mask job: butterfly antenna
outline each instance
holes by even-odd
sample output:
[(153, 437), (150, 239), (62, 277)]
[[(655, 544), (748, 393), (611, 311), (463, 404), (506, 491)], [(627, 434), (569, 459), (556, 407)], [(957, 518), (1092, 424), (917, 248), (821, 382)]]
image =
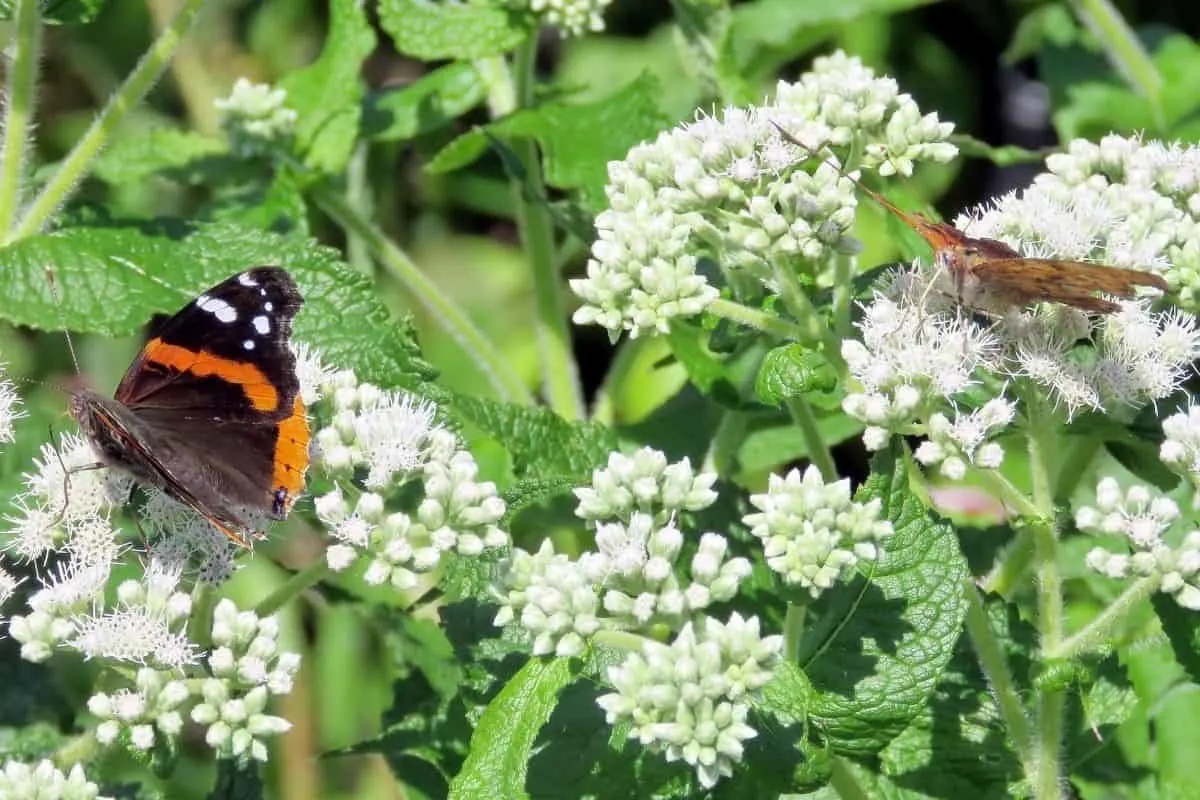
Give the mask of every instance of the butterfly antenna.
[(80, 374), (80, 366), (70, 333), (63, 315), (61, 297), (58, 290), (55, 273), (53, 267), (47, 266), (45, 270), (50, 290), (54, 303), (59, 322), (62, 328), (76, 374)]

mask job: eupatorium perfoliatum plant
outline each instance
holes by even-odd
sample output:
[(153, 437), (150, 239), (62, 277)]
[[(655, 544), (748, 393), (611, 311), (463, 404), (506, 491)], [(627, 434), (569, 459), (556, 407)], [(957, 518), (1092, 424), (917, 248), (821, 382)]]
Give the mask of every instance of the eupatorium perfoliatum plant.
[[(0, 797), (547, 797), (1197, 797), (1187, 758), (1200, 663), (1200, 409), (1191, 399), (1200, 344), (1200, 148), (1146, 134), (1075, 138), (1045, 157), (1030, 184), (953, 218), (951, 241), (986, 240), (1046, 281), (1047, 259), (1139, 270), (1150, 289), (1088, 309), (988, 291), (987, 276), (919, 243), (899, 212), (970, 156), (1001, 157), (855, 56), (833, 48), (782, 80), (772, 69), (799, 60), (804, 20), (836, 24), (808, 4), (679, 0), (670, 7), (689, 87), (685, 114), (650, 73), (576, 97), (578, 77), (538, 86), (539, 41), (573, 54), (604, 35), (610, 0), (330, 1), (328, 35), (312, 63), (265, 80), (237, 75), (216, 100), (197, 88), (193, 50), (175, 69), (190, 124), (135, 117), (204, 3), (185, 0), (67, 153), (47, 161), (34, 135), (46, 24), (87, 25), (100, 7), (14, 0), (0, 157), (0, 484), (3, 488)], [(84, 371), (117, 375), (150, 318), (256, 263), (285, 266), (306, 298), (294, 329), (297, 374), (312, 433), (306, 496), (249, 551), (164, 494), (101, 464), (91, 441), (62, 417), (61, 329), (72, 329)], [(435, 240), (455, 204), (512, 219), (528, 297), (500, 297), (488, 265), (471, 265), (488, 303), (469, 314), (438, 276)], [(618, 348), (597, 397), (585, 403), (571, 334), (611, 341)], [(363, 66), (401, 54), (422, 69), (411, 84), (368, 89)], [(530, 343), (516, 359), (500, 328), (524, 330)], [(424, 354), (401, 306), (420, 306)]]

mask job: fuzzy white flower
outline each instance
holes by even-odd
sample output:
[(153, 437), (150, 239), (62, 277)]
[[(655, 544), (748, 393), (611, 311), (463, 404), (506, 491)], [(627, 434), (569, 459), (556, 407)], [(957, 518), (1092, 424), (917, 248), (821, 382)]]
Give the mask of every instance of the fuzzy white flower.
[(82, 614), (74, 620), (76, 635), (67, 643), (89, 658), (104, 658), (143, 664), (150, 662), (160, 667), (176, 669), (197, 663), (199, 656), (197, 646), (189, 640), (185, 628), (191, 609), (191, 598), (188, 593), (177, 591), (180, 575), (178, 571), (153, 564), (141, 580), (126, 580), (117, 587), (117, 606), (111, 612)]
[(1160, 457), (1167, 466), (1185, 475), (1195, 487), (1200, 487), (1200, 406), (1191, 403), (1187, 408), (1163, 421), (1164, 440), (1160, 448)]
[(940, 465), (941, 473), (952, 480), (961, 480), (965, 475), (967, 464), (973, 464), (984, 469), (998, 469), (1003, 459), (1003, 448), (997, 443), (986, 440), (999, 433), (1011, 423), (1015, 414), (1015, 405), (1004, 398), (992, 398), (981, 408), (967, 414), (957, 414), (953, 421), (938, 411), (929, 420), (929, 438), (917, 448), (913, 457), (926, 466)]
[(1134, 485), (1124, 492), (1115, 478), (1106, 477), (1099, 482), (1096, 492), (1096, 507), (1084, 506), (1077, 510), (1075, 517), (1077, 527), (1085, 531), (1124, 536), (1137, 548), (1147, 549), (1160, 544), (1162, 535), (1180, 516), (1180, 509), (1170, 498), (1153, 496), (1146, 486)]
[(589, 521), (605, 518), (628, 519), (634, 511), (652, 514), (656, 522), (663, 523), (678, 511), (694, 511), (710, 506), (718, 495), (711, 488), (718, 476), (714, 473), (695, 474), (687, 458), (669, 465), (666, 456), (660, 451), (647, 447), (628, 455), (616, 452), (610, 454), (606, 467), (594, 470), (591, 486), (573, 490), (579, 502), (575, 514)]
[(12, 383), (3, 377), (4, 373), (4, 365), (0, 362), (0, 444), (12, 442), (15, 434), (14, 423), (18, 419), (26, 415), (20, 407), (20, 399)]

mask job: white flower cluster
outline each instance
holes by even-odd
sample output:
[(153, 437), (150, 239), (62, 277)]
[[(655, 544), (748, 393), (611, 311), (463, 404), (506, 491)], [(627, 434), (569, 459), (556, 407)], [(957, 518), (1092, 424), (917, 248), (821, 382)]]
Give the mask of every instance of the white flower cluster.
[(1023, 243), (1031, 254), (1087, 260), (1161, 272), (1178, 292), (1180, 305), (1195, 310), (1200, 286), (1200, 147), (1107, 135), (1098, 144), (1085, 140), (1072, 141), (1065, 152), (1047, 157), (1048, 173), (1038, 176), (1034, 185), (1020, 196), (1006, 195), (991, 209), (964, 217), (959, 223), (969, 234)]
[[(864, 164), (886, 174), (911, 174), (914, 159), (950, 160), (957, 150), (945, 141), (953, 126), (939, 122), (935, 114), (922, 116), (910, 96), (900, 93), (893, 79), (878, 78), (857, 59), (839, 53), (816, 59), (812, 71), (795, 84), (779, 83), (773, 104), (746, 109), (726, 108), (719, 118), (698, 115), (695, 122), (661, 133), (655, 141), (634, 146), (623, 161), (609, 162), (608, 208), (595, 219), (597, 235), (584, 279), (571, 280), (571, 288), (584, 302), (574, 315), (576, 324), (599, 324), (615, 337), (625, 330), (635, 337), (644, 331), (666, 332), (672, 319), (697, 316), (719, 293), (698, 270), (701, 259), (710, 258), (722, 269), (745, 272), (768, 290), (777, 290), (780, 270), (810, 269), (810, 277), (827, 282), (830, 257), (858, 249), (850, 234), (856, 203), (853, 184), (826, 163), (810, 174), (796, 166), (812, 155), (785, 140), (776, 125), (793, 134), (807, 147), (854, 143), (862, 145)], [(809, 263), (797, 265), (798, 255)]]
[(112, 800), (106, 796), (100, 796), (98, 784), (88, 781), (81, 765), (76, 764), (65, 774), (46, 758), (35, 765), (7, 759), (0, 768), (0, 796), (8, 800)]
[(66, 433), (56, 442), (44, 444), (35, 463), (35, 470), (24, 475), (25, 491), (13, 502), (19, 513), (6, 519), (10, 524), (8, 552), (19, 560), (34, 561), (52, 552), (64, 551), (82, 566), (89, 564), (111, 564), (121, 553), (110, 518), (111, 512), (125, 502), (130, 492), (131, 480), (121, 472), (96, 467), (100, 460), (87, 440), (77, 434)]
[[(196, 663), (198, 659), (197, 647), (188, 639), (185, 629), (192, 607), (191, 594), (178, 590), (180, 574), (177, 569), (152, 561), (142, 580), (127, 580), (118, 585), (116, 608), (106, 613), (80, 615), (74, 622), (75, 634), (67, 643), (88, 658), (101, 658), (141, 664), (149, 662), (159, 667), (180, 669)], [(23, 641), (15, 629), (14, 638)]]
[(701, 786), (711, 789), (722, 776), (731, 776), (733, 766), (742, 759), (744, 742), (758, 734), (746, 721), (752, 699), (770, 678), (782, 648), (782, 636), (760, 636), (758, 618), (744, 619), (734, 612), (727, 624), (706, 616), (694, 625), (689, 621), (670, 645), (646, 640), (640, 653), (631, 653), (622, 664), (608, 668), (608, 675), (615, 691), (597, 699), (609, 723), (630, 722), (633, 735), (646, 747), (663, 753), (668, 761), (682, 760), (694, 768)]
[[(322, 466), (335, 477), (353, 483), (356, 470), (366, 475), (360, 481), (366, 488), (351, 505), (340, 487), (314, 500), (318, 516), (339, 542), (327, 549), (327, 560), (333, 570), (345, 569), (361, 556), (369, 561), (364, 578), (370, 585), (390, 584), (403, 590), (416, 585), (418, 575), (434, 571), (449, 550), (468, 556), (508, 544), (508, 536), (497, 524), (507, 510), (493, 483), (478, 480), (478, 467), (472, 455), (460, 446), (456, 435), (434, 424), (435, 405), (410, 395), (383, 391), (368, 383), (359, 383), (352, 372), (344, 371), (327, 376), (332, 391), (333, 413), (331, 425), (316, 432)], [(417, 481), (424, 492), (413, 513), (389, 512), (385, 493)]]
[(849, 479), (826, 484), (815, 466), (809, 466), (803, 475), (795, 468), (783, 478), (773, 474), (769, 477), (767, 493), (750, 496), (751, 503), (761, 512), (745, 515), (744, 521), (754, 535), (762, 540), (768, 567), (781, 575), (786, 583), (807, 589), (814, 598), (851, 573), (860, 559), (873, 560), (879, 556), (880, 542), (893, 533), (890, 521), (878, 519), (881, 501), (877, 498), (865, 504), (854, 502), (851, 497)]
[(1101, 480), (1097, 487), (1096, 507), (1082, 507), (1076, 513), (1075, 520), (1077, 527), (1084, 531), (1123, 536), (1133, 550), (1131, 554), (1117, 553), (1098, 547), (1087, 553), (1086, 562), (1089, 567), (1110, 578), (1124, 578), (1130, 575), (1145, 577), (1155, 576), (1161, 580), (1160, 591), (1170, 594), (1181, 607), (1200, 611), (1200, 530), (1189, 533), (1178, 547), (1173, 547), (1164, 540), (1164, 533), (1180, 516), (1180, 510), (1172, 500), (1164, 497), (1153, 497), (1147, 487), (1136, 485), (1124, 493), (1115, 478), (1108, 477)]
[(1183, 475), (1191, 482), (1194, 488), (1200, 490), (1200, 406), (1191, 403), (1186, 410), (1171, 416), (1162, 422), (1164, 440), (1160, 448), (1160, 457), (1164, 464)]
[(938, 407), (975, 385), (974, 373), (979, 367), (994, 364), (1000, 347), (992, 331), (957, 315), (932, 313), (922, 307), (920, 299), (924, 292), (913, 272), (901, 271), (863, 307), (862, 319), (857, 323), (863, 341), (848, 339), (842, 343), (842, 356), (861, 391), (849, 393), (843, 401), (843, 411), (866, 424), (863, 441), (870, 450), (882, 449), (892, 433), (910, 434)]
[(603, 15), (612, 0), (510, 0), (516, 8), (527, 8), (537, 16), (543, 25), (557, 27), (567, 36), (580, 36), (585, 34), (602, 32), (605, 28)]
[(715, 474), (695, 475), (687, 459), (670, 465), (663, 454), (646, 447), (631, 456), (613, 453), (605, 468), (595, 470), (591, 487), (575, 490), (579, 501), (576, 513), (595, 526), (596, 548), (573, 560), (555, 552), (547, 540), (535, 555), (516, 548), (506, 561), (496, 593), (502, 605), (494, 624), (518, 624), (532, 640), (535, 654), (579, 655), (592, 635), (602, 629), (643, 630), (662, 623), (674, 631), (712, 604), (732, 598), (751, 568), (746, 558), (729, 557), (727, 539), (715, 533), (702, 534), (688, 563), (687, 581), (678, 574), (685, 543), (684, 535), (673, 523), (677, 510), (699, 510), (713, 504), (717, 495), (711, 488)]
[(266, 154), (288, 141), (293, 134), (298, 115), (286, 105), (286, 91), (267, 84), (255, 84), (243, 77), (237, 80), (230, 95), (226, 98), (218, 98), (213, 104), (222, 115), (222, 126), (234, 152), (244, 157), (251, 157)]
[(25, 415), (20, 406), (21, 406), (20, 398), (11, 382), (4, 378), (4, 365), (0, 362), (0, 444), (12, 442), (15, 434), (14, 427), (15, 421)]
[(208, 658), (208, 666), (212, 676), (204, 680), (200, 690), (201, 700), (191, 711), (191, 720), (208, 728), (204, 739), (220, 756), (267, 761), (266, 738), (286, 733), (292, 725), (284, 718), (265, 713), (270, 696), (290, 694), (300, 662), (299, 654), (280, 651), (278, 646), (279, 622), (273, 617), (261, 618), (252, 611), (239, 611), (232, 601), (225, 599), (218, 603), (214, 611), (212, 634), (213, 649)]
[(181, 707), (190, 696), (185, 681), (168, 677), (169, 673), (148, 667), (138, 669), (134, 689), (122, 689), (112, 693), (97, 693), (88, 700), (88, 709), (100, 720), (95, 733), (98, 743), (108, 746), (118, 742), (133, 751), (147, 752), (155, 746), (159, 733), (169, 741), (182, 731), (184, 720)]
[(1005, 452), (999, 443), (987, 441), (989, 436), (994, 436), (1002, 431), (1012, 422), (1015, 415), (1015, 405), (1003, 398), (992, 398), (977, 410), (964, 414), (956, 412), (953, 421), (940, 412), (935, 412), (930, 418), (928, 426), (928, 439), (920, 444), (913, 456), (926, 467), (940, 466), (941, 473), (949, 479), (957, 481), (965, 477), (967, 465), (971, 464), (984, 469), (999, 469)]
[(155, 745), (158, 735), (171, 739), (180, 733), (189, 703), (191, 720), (206, 727), (206, 741), (220, 757), (267, 759), (266, 738), (284, 733), (291, 727), (287, 720), (265, 713), (268, 697), (290, 693), (300, 661), (298, 654), (278, 651), (278, 624), (273, 617), (261, 618), (251, 611), (239, 611), (232, 601), (224, 598), (214, 608), (211, 638), (213, 649), (208, 656), (205, 677), (189, 690), (189, 682), (173, 677), (173, 671), (159, 671), (146, 667), (138, 671), (134, 688), (95, 694), (87, 705), (100, 721), (96, 731), (97, 740), (104, 745), (119, 743), (135, 751), (147, 751)]

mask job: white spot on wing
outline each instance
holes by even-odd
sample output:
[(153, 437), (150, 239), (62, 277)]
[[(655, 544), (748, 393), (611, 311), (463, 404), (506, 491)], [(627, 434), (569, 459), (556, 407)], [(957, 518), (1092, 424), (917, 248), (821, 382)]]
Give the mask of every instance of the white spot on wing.
[(255, 342), (249, 339), (243, 340), (243, 348), (248, 351), (255, 349)]
[(264, 310), (268, 312), (272, 312), (274, 307), (272, 302), (266, 301), (264, 304)]
[(258, 286), (258, 282), (254, 280), (253, 276), (248, 272), (238, 275), (238, 281), (241, 285), (249, 287)]
[(270, 321), (265, 315), (258, 315), (253, 318), (252, 323), (256, 331), (261, 335), (266, 335), (270, 330)]
[(200, 295), (196, 301), (198, 307), (202, 310), (213, 314), (217, 319), (223, 323), (230, 323), (236, 320), (238, 315), (236, 309), (225, 301), (219, 298), (213, 298), (206, 295)]

